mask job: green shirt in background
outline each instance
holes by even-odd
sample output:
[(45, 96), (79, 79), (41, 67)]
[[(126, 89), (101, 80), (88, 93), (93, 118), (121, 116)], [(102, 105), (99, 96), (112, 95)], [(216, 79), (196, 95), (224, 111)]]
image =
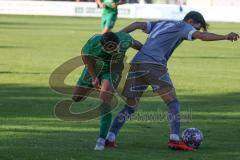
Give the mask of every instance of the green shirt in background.
[(117, 14), (118, 12), (117, 8), (112, 8), (112, 3), (117, 3), (120, 1), (118, 0), (103, 0), (103, 2), (105, 6), (103, 10), (103, 14), (108, 14), (109, 13), (113, 14)]

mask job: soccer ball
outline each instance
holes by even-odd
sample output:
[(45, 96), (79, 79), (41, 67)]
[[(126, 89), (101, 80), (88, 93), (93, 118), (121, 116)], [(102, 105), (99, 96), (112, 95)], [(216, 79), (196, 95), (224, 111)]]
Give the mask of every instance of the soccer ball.
[(198, 149), (199, 147), (202, 143), (203, 139), (203, 135), (201, 131), (199, 129), (195, 128), (188, 128), (184, 130), (182, 134), (182, 138), (184, 143), (191, 147), (195, 149)]

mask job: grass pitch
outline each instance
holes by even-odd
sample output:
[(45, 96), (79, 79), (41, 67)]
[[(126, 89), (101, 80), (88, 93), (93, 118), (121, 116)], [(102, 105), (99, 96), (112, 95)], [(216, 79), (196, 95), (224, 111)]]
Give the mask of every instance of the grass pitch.
[[(175, 159), (196, 160), (223, 160), (227, 159), (238, 160), (240, 156), (239, 146), (240, 120), (240, 47), (239, 42), (232, 43), (227, 41), (217, 42), (185, 42), (175, 52), (169, 63), (169, 71), (176, 88), (181, 104), (181, 110), (186, 114), (191, 113), (190, 120), (183, 122), (181, 128), (194, 127), (200, 128), (204, 134), (205, 141), (197, 152), (183, 152), (169, 150), (166, 146), (168, 139), (168, 125), (165, 119), (149, 119), (149, 116), (156, 117), (166, 111), (166, 107), (159, 97), (142, 99), (135, 119), (128, 122), (121, 131), (118, 140), (119, 148), (97, 152), (93, 150), (98, 133), (98, 120), (93, 120), (86, 122), (66, 122), (58, 120), (53, 113), (54, 105), (63, 98), (70, 98), (58, 94), (49, 89), (48, 80), (50, 75), (54, 69), (69, 59), (79, 55), (81, 48), (91, 35), (100, 31), (100, 19), (90, 18), (55, 17), (27, 16), (6, 16), (0, 15), (0, 130), (0, 160), (92, 160), (99, 159), (130, 160), (134, 159), (143, 160), (149, 159), (154, 160), (171, 160)], [(210, 23), (210, 31), (223, 34), (232, 31), (240, 33), (240, 24), (230, 23)], [(67, 80), (68, 84), (75, 84), (81, 72), (81, 67), (70, 74)], [(116, 31), (134, 21), (119, 19), (114, 30)], [(77, 110), (94, 104), (87, 100), (83, 103), (74, 105), (73, 109)], [(131, 35), (143, 43), (146, 35), (138, 31)], [(128, 53), (128, 62), (136, 52), (131, 49)], [(123, 107), (121, 101), (116, 112)]]

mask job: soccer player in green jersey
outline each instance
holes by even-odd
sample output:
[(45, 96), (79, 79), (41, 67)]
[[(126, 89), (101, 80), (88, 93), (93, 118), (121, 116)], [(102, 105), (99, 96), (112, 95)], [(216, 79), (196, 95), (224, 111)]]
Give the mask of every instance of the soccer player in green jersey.
[(113, 28), (117, 18), (118, 12), (118, 6), (126, 3), (126, 1), (124, 0), (106, 0), (100, 1), (102, 0), (96, 0), (98, 7), (103, 8), (102, 17), (101, 21), (102, 33), (104, 33), (108, 32)]
[[(110, 125), (112, 121), (111, 106), (112, 94), (118, 85), (120, 81), (123, 68), (123, 62), (126, 51), (131, 47), (137, 50), (141, 50), (142, 44), (134, 39), (127, 33), (121, 32), (112, 33), (114, 32), (108, 32), (101, 35), (96, 35), (89, 39), (88, 41), (82, 49), (82, 57), (85, 67), (77, 83), (77, 86), (75, 87), (72, 99), (76, 102), (82, 101), (88, 94), (96, 88), (100, 90), (99, 98), (101, 99), (102, 103), (99, 108), (101, 113), (100, 118), (100, 134), (96, 144), (95, 150), (103, 150), (105, 145), (105, 139), (107, 135)], [(117, 68), (114, 67), (114, 70), (112, 70), (112, 66), (117, 66)]]

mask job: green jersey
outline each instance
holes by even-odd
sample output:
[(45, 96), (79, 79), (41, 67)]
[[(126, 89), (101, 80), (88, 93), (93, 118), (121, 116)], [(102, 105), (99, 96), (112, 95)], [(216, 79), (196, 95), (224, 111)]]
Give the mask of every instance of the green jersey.
[(92, 56), (96, 61), (96, 69), (97, 71), (100, 67), (101, 72), (110, 72), (111, 65), (118, 66), (118, 68), (120, 71), (123, 67), (123, 62), (127, 49), (132, 46), (133, 40), (133, 39), (128, 33), (122, 32), (117, 32), (116, 34), (119, 39), (119, 43), (120, 42), (116, 52), (118, 53), (111, 54), (106, 52), (101, 44), (100, 39), (101, 41), (101, 35), (96, 35), (91, 38), (85, 45), (82, 50), (82, 54), (85, 56)]
[(103, 0), (103, 2), (105, 6), (103, 12), (103, 14), (109, 14), (109, 13), (113, 14), (117, 14), (118, 12), (117, 8), (112, 8), (112, 3), (117, 3), (120, 1), (118, 0)]

